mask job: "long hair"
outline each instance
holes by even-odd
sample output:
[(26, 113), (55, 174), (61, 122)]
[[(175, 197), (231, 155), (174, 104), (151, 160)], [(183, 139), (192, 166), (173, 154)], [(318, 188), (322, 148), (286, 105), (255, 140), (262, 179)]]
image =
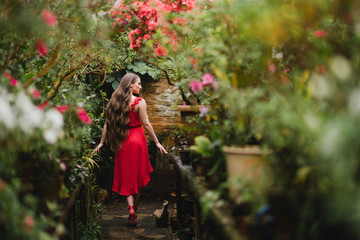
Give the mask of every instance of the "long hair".
[(115, 152), (121, 148), (124, 140), (128, 137), (129, 131), (129, 117), (130, 107), (129, 105), (131, 98), (130, 84), (135, 83), (139, 76), (135, 74), (131, 73), (127, 73), (121, 80), (119, 85), (117, 89), (113, 92), (111, 97), (107, 105), (106, 110), (106, 123), (107, 131), (106, 138), (110, 144), (110, 147), (113, 152)]

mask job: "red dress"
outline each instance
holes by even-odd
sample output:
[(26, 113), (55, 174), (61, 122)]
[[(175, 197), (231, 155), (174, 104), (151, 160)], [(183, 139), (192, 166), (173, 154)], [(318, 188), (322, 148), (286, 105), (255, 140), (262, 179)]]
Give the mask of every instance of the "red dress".
[(134, 112), (134, 108), (143, 98), (137, 97), (132, 105), (129, 114), (129, 120), (130, 118), (129, 126), (130, 126), (128, 138), (122, 143), (122, 148), (115, 153), (114, 176), (113, 185), (112, 190), (122, 195), (133, 195), (138, 193), (139, 188), (146, 186), (150, 180), (150, 173), (153, 169), (150, 163), (146, 139), (140, 118), (138, 113)]

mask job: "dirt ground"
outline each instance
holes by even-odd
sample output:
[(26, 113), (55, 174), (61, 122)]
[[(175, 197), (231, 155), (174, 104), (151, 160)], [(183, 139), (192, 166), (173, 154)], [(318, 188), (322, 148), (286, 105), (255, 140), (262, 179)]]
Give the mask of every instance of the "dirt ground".
[(165, 200), (169, 201), (169, 211), (171, 212), (174, 206), (175, 198), (170, 195), (175, 191), (174, 174), (172, 170), (156, 169), (151, 174), (151, 179), (148, 185), (142, 190), (139, 204), (137, 212), (137, 220), (138, 224), (136, 227), (128, 226), (128, 214), (126, 198), (115, 193), (112, 193), (110, 200), (103, 205), (103, 211), (99, 218), (99, 222), (102, 228), (102, 235), (104, 240), (127, 239), (131, 240), (136, 239), (157, 239), (166, 240), (177, 239), (176, 235), (170, 233), (170, 229), (167, 227), (161, 228), (157, 227), (153, 213), (157, 209), (161, 209), (163, 201)]

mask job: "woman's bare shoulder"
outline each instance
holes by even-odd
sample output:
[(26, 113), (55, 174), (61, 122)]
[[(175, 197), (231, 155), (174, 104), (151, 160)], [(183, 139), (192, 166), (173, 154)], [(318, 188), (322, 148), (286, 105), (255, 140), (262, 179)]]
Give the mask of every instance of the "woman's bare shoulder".
[(140, 98), (138, 103), (140, 104), (138, 105), (146, 106), (146, 102), (144, 98)]

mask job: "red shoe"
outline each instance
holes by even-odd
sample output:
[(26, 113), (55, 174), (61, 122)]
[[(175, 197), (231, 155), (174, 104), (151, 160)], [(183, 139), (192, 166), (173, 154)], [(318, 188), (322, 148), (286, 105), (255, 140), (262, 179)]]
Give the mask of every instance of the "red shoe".
[(130, 213), (128, 218), (129, 220), (129, 225), (132, 226), (136, 226), (137, 224), (136, 219), (137, 215), (135, 214), (135, 210), (133, 206), (129, 206), (128, 209), (129, 211), (130, 209)]

